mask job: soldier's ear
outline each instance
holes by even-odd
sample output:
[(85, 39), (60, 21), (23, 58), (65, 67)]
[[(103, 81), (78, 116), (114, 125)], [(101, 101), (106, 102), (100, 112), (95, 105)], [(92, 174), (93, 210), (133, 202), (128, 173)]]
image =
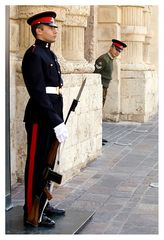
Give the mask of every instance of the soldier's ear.
[(41, 27), (37, 27), (36, 30), (36, 34), (38, 35), (42, 34), (43, 30), (43, 28)]

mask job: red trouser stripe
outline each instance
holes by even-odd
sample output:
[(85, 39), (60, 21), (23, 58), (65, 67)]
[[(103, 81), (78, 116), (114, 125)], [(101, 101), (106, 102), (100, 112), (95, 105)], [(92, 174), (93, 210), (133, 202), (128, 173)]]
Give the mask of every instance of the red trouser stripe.
[(38, 128), (38, 124), (33, 124), (32, 132), (31, 143), (29, 157), (29, 169), (28, 173), (27, 188), (27, 210), (28, 214), (29, 214), (32, 208), (33, 197), (32, 196), (33, 177), (34, 173), (34, 163), (36, 148), (37, 136)]

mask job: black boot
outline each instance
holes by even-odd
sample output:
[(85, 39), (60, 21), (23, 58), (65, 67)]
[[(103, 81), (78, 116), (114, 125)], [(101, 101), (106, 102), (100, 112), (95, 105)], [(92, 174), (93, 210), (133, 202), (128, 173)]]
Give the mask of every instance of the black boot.
[(65, 215), (65, 210), (63, 209), (55, 208), (48, 203), (46, 207), (45, 208), (44, 212), (47, 216), (60, 215)]

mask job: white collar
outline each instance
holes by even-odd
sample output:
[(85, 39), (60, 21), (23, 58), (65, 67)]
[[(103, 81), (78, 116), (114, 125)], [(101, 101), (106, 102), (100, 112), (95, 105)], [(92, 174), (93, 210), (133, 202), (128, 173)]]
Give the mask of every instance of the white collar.
[(109, 51), (108, 54), (109, 56), (113, 61), (114, 59), (111, 55)]

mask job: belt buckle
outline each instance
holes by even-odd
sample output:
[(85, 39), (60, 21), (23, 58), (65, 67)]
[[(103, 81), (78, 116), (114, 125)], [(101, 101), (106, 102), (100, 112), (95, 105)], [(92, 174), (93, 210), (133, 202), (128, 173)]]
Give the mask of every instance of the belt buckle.
[(61, 96), (62, 94), (62, 88), (59, 88), (58, 91)]

